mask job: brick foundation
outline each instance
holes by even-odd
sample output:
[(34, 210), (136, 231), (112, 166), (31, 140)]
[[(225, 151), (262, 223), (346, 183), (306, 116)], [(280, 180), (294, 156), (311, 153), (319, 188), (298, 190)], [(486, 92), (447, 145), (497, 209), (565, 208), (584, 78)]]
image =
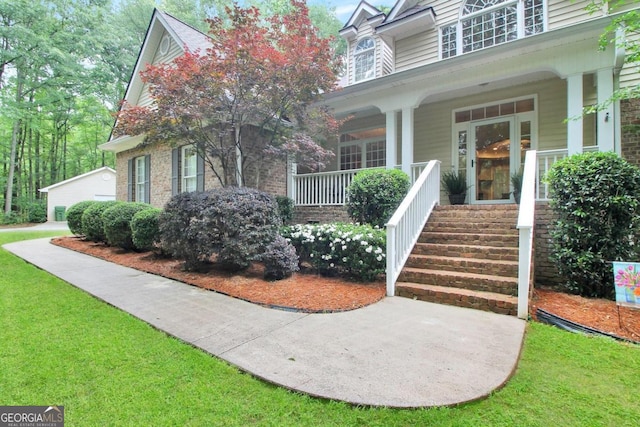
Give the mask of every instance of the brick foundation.
[(294, 212), (293, 223), (298, 224), (304, 224), (310, 222), (326, 223), (335, 222), (351, 222), (345, 206), (296, 206)]
[(622, 157), (636, 166), (640, 166), (640, 99), (634, 99), (621, 101), (621, 151)]

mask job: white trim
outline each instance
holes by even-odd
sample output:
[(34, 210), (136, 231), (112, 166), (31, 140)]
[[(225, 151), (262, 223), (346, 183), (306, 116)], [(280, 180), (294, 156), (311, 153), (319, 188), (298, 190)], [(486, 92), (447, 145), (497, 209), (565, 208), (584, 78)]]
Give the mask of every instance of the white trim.
[(115, 177), (116, 171), (108, 166), (102, 167), (89, 172), (76, 176), (49, 186), (39, 189), (40, 192), (45, 193), (49, 192), (49, 190), (65, 185), (72, 182), (86, 177), (97, 173), (106, 172), (112, 172)]
[[(188, 192), (197, 191), (197, 152), (196, 148), (192, 145), (185, 145), (180, 148), (181, 151), (180, 156), (180, 188), (181, 192)], [(187, 162), (187, 158), (186, 154), (185, 154), (187, 150), (193, 150), (193, 154), (188, 157), (196, 159), (195, 160), (193, 175), (186, 175), (185, 172)], [(194, 183), (194, 186), (192, 190), (187, 190), (186, 180), (192, 179)]]

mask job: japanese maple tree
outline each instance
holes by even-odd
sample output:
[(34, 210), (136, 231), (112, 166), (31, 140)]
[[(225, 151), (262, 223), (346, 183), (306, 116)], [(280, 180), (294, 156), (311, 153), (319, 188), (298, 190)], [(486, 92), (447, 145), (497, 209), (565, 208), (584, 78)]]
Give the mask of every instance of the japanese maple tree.
[(145, 143), (160, 142), (172, 144), (192, 143), (223, 185), (244, 185), (245, 172), (251, 164), (263, 161), (266, 157), (296, 155), (298, 163), (315, 170), (323, 167), (334, 153), (323, 147), (329, 138), (337, 136), (339, 124), (330, 113), (317, 105), (318, 97), (324, 92), (334, 90), (339, 64), (332, 53), (329, 39), (320, 37), (317, 30), (311, 23), (305, 3), (299, 0), (291, 0), (292, 8), (289, 14), (263, 18), (257, 8), (241, 8), (236, 4), (226, 9), (227, 18), (214, 18), (207, 21), (210, 27), (211, 47), (205, 52), (188, 52), (169, 63), (147, 66), (140, 76), (147, 85), (154, 102), (151, 106), (123, 106), (117, 116), (116, 136), (145, 134)]

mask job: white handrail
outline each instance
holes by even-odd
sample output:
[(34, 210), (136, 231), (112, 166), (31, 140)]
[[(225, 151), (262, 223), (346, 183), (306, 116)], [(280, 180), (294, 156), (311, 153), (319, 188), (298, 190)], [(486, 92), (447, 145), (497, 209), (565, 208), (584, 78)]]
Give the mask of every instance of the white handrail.
[(386, 281), (387, 296), (395, 296), (395, 283), (403, 267), (418, 239), (434, 207), (439, 204), (440, 196), (440, 161), (432, 160), (426, 166), (386, 226), (387, 230)]
[(517, 227), (519, 231), (519, 256), (518, 279), (518, 303), (517, 316), (522, 319), (528, 318), (529, 296), (529, 290), (531, 274), (531, 269), (535, 207), (536, 172), (537, 156), (535, 150), (530, 150), (526, 152), (522, 183), (518, 220)]

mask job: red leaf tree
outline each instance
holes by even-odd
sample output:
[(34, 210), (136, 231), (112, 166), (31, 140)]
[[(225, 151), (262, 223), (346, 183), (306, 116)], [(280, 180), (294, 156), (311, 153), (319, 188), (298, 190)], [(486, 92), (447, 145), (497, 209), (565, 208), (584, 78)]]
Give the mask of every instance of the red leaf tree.
[(318, 97), (324, 92), (334, 90), (339, 64), (330, 47), (330, 39), (320, 37), (316, 28), (311, 23), (305, 3), (299, 0), (291, 0), (292, 11), (285, 16), (276, 15), (263, 20), (257, 7), (242, 8), (237, 5), (226, 9), (227, 19), (217, 18), (208, 20), (212, 46), (205, 52), (188, 52), (167, 64), (148, 65), (141, 77), (148, 87), (154, 102), (151, 106), (123, 105), (117, 116), (116, 136), (145, 134), (145, 143), (193, 144), (223, 185), (244, 185), (245, 172), (249, 166), (263, 161), (265, 157), (295, 155), (299, 163), (314, 170), (323, 168), (333, 153), (324, 147), (331, 138), (337, 136), (339, 124), (329, 112), (317, 106)]

